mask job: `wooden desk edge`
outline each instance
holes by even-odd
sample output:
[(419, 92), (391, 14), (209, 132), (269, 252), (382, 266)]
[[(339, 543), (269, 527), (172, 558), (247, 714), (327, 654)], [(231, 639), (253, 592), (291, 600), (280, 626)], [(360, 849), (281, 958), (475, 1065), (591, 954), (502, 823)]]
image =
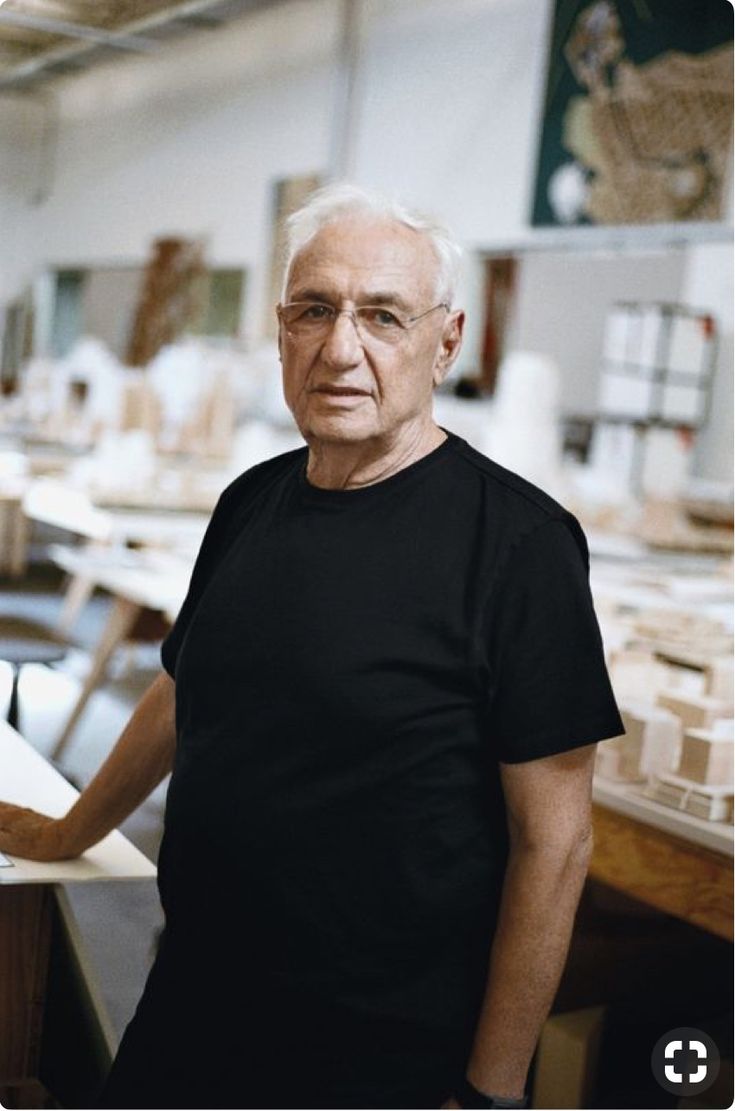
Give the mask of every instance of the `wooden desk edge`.
[(727, 940), (733, 940), (733, 860), (727, 856), (651, 826), (595, 802), (592, 807), (595, 841), (589, 876), (654, 907), (707, 930)]

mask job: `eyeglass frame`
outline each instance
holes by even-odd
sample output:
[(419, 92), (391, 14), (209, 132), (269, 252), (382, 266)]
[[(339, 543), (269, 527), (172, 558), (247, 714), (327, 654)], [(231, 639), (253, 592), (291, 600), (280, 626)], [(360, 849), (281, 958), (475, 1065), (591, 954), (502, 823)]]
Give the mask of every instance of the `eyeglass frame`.
[(443, 308), (447, 313), (451, 312), (451, 305), (445, 301), (440, 302), (423, 312), (412, 317), (403, 318), (395, 309), (386, 305), (367, 304), (359, 305), (352, 309), (339, 309), (325, 302), (304, 300), (289, 302), (283, 304), (279, 302), (276, 306), (276, 312), (287, 333), (292, 335), (282, 315), (284, 309), (297, 305), (316, 306), (328, 309), (333, 314), (329, 322), (329, 330), (334, 327), (339, 316), (346, 314), (350, 316), (357, 335), (364, 339), (356, 314), (361, 310), (372, 309), (385, 311), (393, 315), (400, 326), (401, 332), (406, 332), (411, 330), (417, 322), (438, 309)]

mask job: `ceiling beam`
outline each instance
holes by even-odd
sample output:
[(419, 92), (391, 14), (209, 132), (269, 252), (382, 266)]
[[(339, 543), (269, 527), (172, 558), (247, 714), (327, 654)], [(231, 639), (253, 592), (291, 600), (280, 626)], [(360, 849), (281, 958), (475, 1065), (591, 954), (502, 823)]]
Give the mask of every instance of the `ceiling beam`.
[(117, 49), (138, 52), (149, 52), (157, 47), (155, 42), (136, 35), (110, 31), (100, 28), (17, 11), (8, 10), (3, 7), (0, 11), (0, 26), (11, 26), (89, 42), (98, 45), (104, 45)]
[[(179, 3), (173, 2), (168, 7), (126, 24), (117, 34), (134, 37), (139, 41), (146, 33), (189, 18), (215, 12), (219, 9), (226, 10), (228, 16), (260, 6), (265, 2), (273, 3), (277, 0), (185, 0)], [(40, 53), (0, 73), (0, 90), (23, 86), (42, 76), (45, 71), (78, 60), (83, 64), (83, 58), (101, 44), (89, 42), (78, 42), (70, 45), (59, 46)], [(0, 24), (5, 13), (0, 3)]]
[(199, 29), (210, 30), (222, 27), (227, 20), (204, 14), (181, 17), (177, 17), (176, 22), (183, 27), (189, 27), (193, 29)]

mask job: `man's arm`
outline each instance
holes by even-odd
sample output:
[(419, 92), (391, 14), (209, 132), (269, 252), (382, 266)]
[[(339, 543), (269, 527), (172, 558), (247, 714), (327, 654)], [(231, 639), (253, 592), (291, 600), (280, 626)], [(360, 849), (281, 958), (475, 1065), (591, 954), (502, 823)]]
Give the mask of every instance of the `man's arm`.
[(110, 755), (66, 816), (54, 819), (26, 808), (0, 802), (0, 851), (35, 860), (57, 860), (78, 856), (116, 827), (150, 794), (172, 768), (176, 742), (175, 719), (175, 683), (164, 671), (148, 688)]
[(513, 765), (501, 763), (501, 777), (507, 808), (510, 838), (510, 852), (496, 933), (492, 946), (486, 992), (467, 1069), (467, 1079), (484, 1093), (515, 1098), (522, 1097), (528, 1068), (543, 1024), (551, 1006), (564, 967), (576, 910), (591, 855), (591, 786), (595, 745), (590, 745), (566, 753)]

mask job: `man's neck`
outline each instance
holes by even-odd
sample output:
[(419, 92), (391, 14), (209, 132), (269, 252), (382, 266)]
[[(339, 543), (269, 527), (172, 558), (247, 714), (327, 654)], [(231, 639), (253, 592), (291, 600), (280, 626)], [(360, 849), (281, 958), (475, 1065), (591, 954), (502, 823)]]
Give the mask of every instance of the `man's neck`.
[(448, 435), (432, 421), (405, 430), (390, 443), (386, 445), (383, 441), (373, 440), (356, 443), (347, 443), (313, 441), (309, 443), (309, 455), (307, 467), (307, 478), (311, 485), (327, 489), (355, 489), (381, 482), (427, 455), (445, 441)]

